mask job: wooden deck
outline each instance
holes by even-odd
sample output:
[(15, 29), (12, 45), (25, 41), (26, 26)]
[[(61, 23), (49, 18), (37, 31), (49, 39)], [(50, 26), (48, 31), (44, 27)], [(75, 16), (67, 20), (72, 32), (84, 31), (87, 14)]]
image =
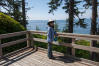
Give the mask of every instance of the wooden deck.
[[(88, 51), (91, 53), (94, 52), (99, 53), (99, 48), (93, 47), (92, 46), (90, 42), (90, 46), (87, 46), (75, 44), (76, 39), (90, 40), (90, 41), (94, 40), (99, 41), (99, 35), (84, 35), (80, 34), (64, 33), (58, 33), (59, 36), (57, 37), (61, 37), (70, 38), (72, 39), (72, 43), (58, 42), (53, 42), (53, 44), (60, 46), (71, 47), (72, 49), (71, 53), (73, 54), (71, 56), (67, 56), (65, 53), (65, 55), (61, 53), (57, 52), (54, 51), (55, 60), (54, 58), (54, 60), (50, 59), (49, 60), (47, 56), (47, 52), (44, 48), (43, 50), (41, 49), (37, 50), (39, 51), (31, 50), (30, 46), (31, 47), (35, 48), (34, 47), (34, 41), (42, 42), (46, 43), (48, 42), (44, 39), (38, 38), (36, 38), (32, 36), (34, 34), (47, 35), (46, 33), (48, 32), (40, 31), (20, 31), (22, 32), (17, 32), (5, 34), (1, 34), (0, 37), (0, 66), (99, 66), (99, 62), (96, 62), (94, 61), (81, 58), (77, 58), (75, 55), (75, 51), (77, 51), (74, 49), (80, 49)], [(23, 42), (27, 42), (27, 45), (24, 49), (23, 47), (23, 51), (19, 52), (19, 51), (12, 52), (8, 54), (4, 55), (2, 49), (5, 47), (11, 46), (17, 44), (21, 43)], [(2, 43), (2, 39), (8, 38), (16, 36), (20, 36), (22, 35), (26, 35), (26, 37), (25, 38), (12, 41), (6, 43)]]
[(43, 50), (44, 51), (40, 50), (37, 51), (29, 49), (27, 50), (26, 50), (22, 52), (19, 53), (19, 52), (15, 54), (8, 56), (4, 58), (0, 61), (0, 66), (95, 66), (84, 62), (81, 62), (83, 61), (72, 59), (74, 58), (65, 57), (61, 54), (58, 54), (54, 53), (55, 59), (54, 60), (50, 59), (48, 59), (47, 54), (47, 52)]

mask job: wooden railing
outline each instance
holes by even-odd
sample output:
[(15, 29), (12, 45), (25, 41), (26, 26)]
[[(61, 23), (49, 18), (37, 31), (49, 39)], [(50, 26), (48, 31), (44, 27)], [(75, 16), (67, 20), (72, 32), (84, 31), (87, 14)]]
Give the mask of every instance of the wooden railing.
[[(91, 40), (95, 40), (99, 41), (99, 35), (88, 35), (80, 34), (66, 33), (59, 33), (61, 32), (58, 33), (59, 37), (63, 37), (72, 38), (72, 43), (68, 44), (70, 43), (66, 43), (60, 42), (57, 44), (57, 42), (53, 42), (53, 44), (66, 46), (67, 47), (71, 47), (72, 49), (72, 55), (76, 56), (75, 55), (75, 48), (78, 49), (86, 50), (91, 52), (95, 52), (99, 53), (99, 48), (94, 47), (90, 46), (86, 46), (80, 45), (75, 44), (75, 40), (78, 39)], [(46, 32), (40, 31), (31, 31), (30, 30), (31, 34), (35, 34), (46, 35)], [(42, 39), (34, 38), (34, 41), (44, 42), (48, 42), (46, 40)]]
[[(78, 49), (87, 50), (87, 51), (99, 53), (99, 48), (94, 47), (90, 46), (86, 46), (80, 45), (75, 44), (75, 40), (78, 39), (90, 40), (94, 40), (99, 41), (99, 35), (87, 35), (79, 34), (65, 33), (59, 33), (61, 32), (58, 33), (59, 37), (63, 37), (72, 38), (72, 43), (57, 42), (53, 42), (53, 44), (60, 45), (68, 47), (71, 47), (72, 49), (72, 55), (75, 56), (75, 49)], [(3, 55), (2, 50), (2, 48), (17, 44), (23, 42), (27, 41), (27, 47), (33, 46), (34, 43), (32, 42), (35, 41), (43, 42), (47, 43), (46, 39), (34, 38), (33, 39), (32, 34), (38, 34), (43, 35), (47, 35), (47, 32), (41, 31), (21, 31), (23, 32), (18, 32), (6, 34), (1, 34), (0, 37), (1, 42), (2, 40), (2, 39), (11, 37), (18, 36), (26, 34), (27, 37), (26, 38), (14, 41), (2, 44), (0, 42), (0, 57), (4, 56)]]
[[(86, 50), (90, 52), (94, 52), (99, 53), (99, 48), (93, 47), (92, 47), (91, 43), (90, 46), (87, 46), (75, 44), (75, 40), (77, 39), (78, 41), (78, 39), (91, 41), (90, 42), (90, 44), (92, 40), (99, 41), (99, 35), (92, 35), (78, 34), (68, 33), (64, 33), (58, 32), (58, 37), (61, 37), (72, 38), (72, 43), (56, 42), (53, 42), (53, 44), (57, 45), (61, 46), (60, 45), (68, 47), (71, 47), (72, 49), (72, 53), (71, 51), (72, 55), (72, 56), (69, 57), (74, 57), (77, 59), (77, 57), (75, 57), (75, 50), (75, 49), (79, 49)], [(99, 62), (96, 62), (89, 60), (81, 58), (78, 58), (81, 60), (85, 62), (87, 62), (91, 64), (93, 64), (97, 66), (99, 66)], [(31, 34), (36, 34), (45, 35), (46, 37), (47, 33), (48, 32), (42, 31), (30, 31)], [(46, 39), (34, 38), (33, 37), (33, 41), (35, 41), (47, 43)]]
[[(2, 48), (10, 46), (21, 43), (27, 41), (27, 47), (30, 47), (31, 44), (30, 43), (32, 42), (31, 37), (32, 37), (29, 31), (20, 31), (22, 32), (17, 32), (5, 34), (1, 34), (0, 37), (0, 58), (4, 57), (3, 56)], [(17, 40), (5, 43), (2, 44), (1, 41), (2, 43), (2, 39), (8, 38), (12, 37), (17, 36), (25, 35), (25, 33), (27, 37), (22, 39)]]

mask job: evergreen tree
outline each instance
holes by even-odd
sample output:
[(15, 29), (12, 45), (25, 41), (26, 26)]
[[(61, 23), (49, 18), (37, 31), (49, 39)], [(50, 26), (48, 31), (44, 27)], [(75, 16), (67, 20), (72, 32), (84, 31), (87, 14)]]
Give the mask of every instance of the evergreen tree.
[[(84, 6), (87, 10), (89, 7), (92, 7), (92, 21), (91, 21), (91, 33), (90, 33), (91, 35), (97, 35), (98, 34), (98, 27), (97, 27), (97, 14), (99, 14), (97, 13), (98, 10), (97, 10), (99, 2), (98, 0), (84, 0), (87, 3)], [(91, 52), (91, 58), (92, 60), (96, 60), (99, 61), (99, 59), (98, 59), (99, 58), (99, 54), (96, 53), (94, 52)], [(97, 45), (97, 41), (91, 41), (91, 46), (93, 46), (93, 47), (98, 47), (98, 45)], [(98, 58), (97, 58), (98, 57)]]
[(58, 23), (57, 25), (56, 21), (55, 19), (54, 29), (57, 33), (59, 31), (58, 27)]
[[(50, 7), (49, 13), (53, 13), (54, 9), (56, 11), (57, 10), (59, 6), (62, 6), (60, 5), (64, 2), (63, 10), (64, 8), (65, 10), (65, 12), (69, 14), (69, 18), (68, 21), (69, 19), (68, 24), (68, 31), (69, 33), (73, 33), (74, 19), (75, 16), (79, 18), (79, 20), (77, 24), (82, 25), (84, 25), (85, 28), (86, 24), (82, 23), (84, 22), (84, 19), (80, 19), (79, 16), (80, 13), (84, 13), (82, 12), (80, 12), (77, 6), (77, 4), (81, 3), (81, 1), (79, 0), (52, 0), (48, 3), (49, 5), (49, 9)], [(70, 53), (71, 49), (70, 48), (66, 51), (70, 54), (72, 53)], [(70, 38), (69, 42), (70, 44), (72, 40)]]
[(38, 26), (36, 24), (36, 30), (40, 30)]
[[(97, 33), (97, 0), (92, 0), (92, 16), (91, 29), (91, 35), (96, 35)], [(97, 60), (99, 61), (99, 59), (95, 58), (98, 57), (99, 57), (99, 56), (96, 55), (99, 55), (93, 52), (92, 55), (92, 60), (96, 59)], [(91, 41), (91, 45), (95, 47), (97, 47), (97, 41)]]
[(25, 0), (22, 0), (22, 15), (23, 19), (22, 24), (26, 29), (27, 20), (26, 22), (26, 11), (25, 4)]
[(5, 9), (5, 11), (1, 11), (3, 10), (0, 11), (12, 17), (19, 22), (26, 28), (27, 21), (26, 20), (26, 12), (25, 8), (26, 10), (25, 5), (25, 0), (0, 0), (0, 4), (1, 8)]

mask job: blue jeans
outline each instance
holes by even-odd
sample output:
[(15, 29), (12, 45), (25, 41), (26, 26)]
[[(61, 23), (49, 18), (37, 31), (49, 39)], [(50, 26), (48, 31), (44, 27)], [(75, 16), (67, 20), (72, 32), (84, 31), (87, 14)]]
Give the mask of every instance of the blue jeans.
[(49, 41), (48, 44), (48, 57), (51, 58), (53, 57), (52, 50), (52, 45)]

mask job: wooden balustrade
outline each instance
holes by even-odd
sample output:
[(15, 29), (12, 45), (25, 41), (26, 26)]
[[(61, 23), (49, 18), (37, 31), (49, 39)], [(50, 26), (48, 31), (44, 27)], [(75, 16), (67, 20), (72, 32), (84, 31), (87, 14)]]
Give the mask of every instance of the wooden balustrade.
[[(91, 40), (95, 40), (99, 41), (99, 35), (90, 35), (78, 34), (68, 33), (64, 33), (58, 32), (58, 36), (61, 37), (73, 38), (72, 39), (72, 43), (56, 42), (53, 42), (53, 44), (58, 45), (62, 45), (67, 47), (71, 47), (72, 49), (72, 55), (75, 56), (75, 49), (79, 49), (86, 50), (91, 52), (95, 52), (99, 53), (99, 48), (88, 46), (79, 45), (75, 44), (75, 40), (78, 39)], [(43, 31), (31, 31), (30, 30), (31, 34), (35, 34), (46, 35), (47, 32)], [(34, 41), (45, 42), (47, 43), (47, 41), (43, 39), (35, 38), (34, 37)]]
[[(2, 50), (2, 48), (13, 45), (27, 41), (27, 47), (34, 47), (33, 42), (34, 41), (43, 42), (47, 43), (46, 39), (34, 38), (33, 39), (32, 34), (38, 34), (43, 35), (47, 35), (47, 32), (43, 31), (21, 31), (23, 32), (18, 32), (5, 34), (1, 34), (0, 37), (0, 57), (4, 56), (3, 55)], [(78, 39), (90, 40), (94, 40), (99, 41), (99, 35), (88, 35), (78, 34), (66, 33), (62, 33), (58, 32), (59, 37), (63, 37), (72, 38), (72, 43), (57, 42), (53, 42), (53, 44), (58, 45), (66, 46), (67, 47), (71, 47), (72, 49), (72, 55), (75, 56), (75, 49), (79, 49), (86, 50), (91, 52), (95, 52), (99, 53), (99, 48), (88, 46), (79, 45), (75, 44), (75, 40)], [(8, 42), (3, 44), (1, 44), (1, 40), (7, 38), (17, 36), (23, 35), (26, 34), (26, 38), (17, 40), (15, 41)]]
[(0, 57), (2, 57), (2, 50), (1, 43), (1, 39), (0, 41)]
[(32, 35), (30, 31), (29, 32), (28, 30), (26, 35), (29, 40), (27, 40), (27, 47), (33, 47), (34, 49), (33, 43), (33, 39)]
[[(20, 31), (22, 32), (17, 32), (5, 34), (1, 34), (0, 37), (0, 58), (4, 57), (3, 56), (2, 48), (10, 46), (21, 43), (27, 41), (29, 41), (29, 38), (25, 38), (13, 41), (5, 43), (2, 44), (1, 41), (3, 39), (12, 37), (16, 36), (25, 35), (23, 34), (28, 34), (28, 31)], [(29, 45), (27, 42), (27, 47)]]
[[(63, 37), (74, 38), (78, 39), (91, 40), (95, 40), (99, 41), (99, 35), (94, 35), (84, 34), (80, 34), (68, 33), (57, 32), (59, 36), (59, 37)], [(29, 31), (33, 34), (35, 34), (46, 35), (48, 33), (45, 31)]]

